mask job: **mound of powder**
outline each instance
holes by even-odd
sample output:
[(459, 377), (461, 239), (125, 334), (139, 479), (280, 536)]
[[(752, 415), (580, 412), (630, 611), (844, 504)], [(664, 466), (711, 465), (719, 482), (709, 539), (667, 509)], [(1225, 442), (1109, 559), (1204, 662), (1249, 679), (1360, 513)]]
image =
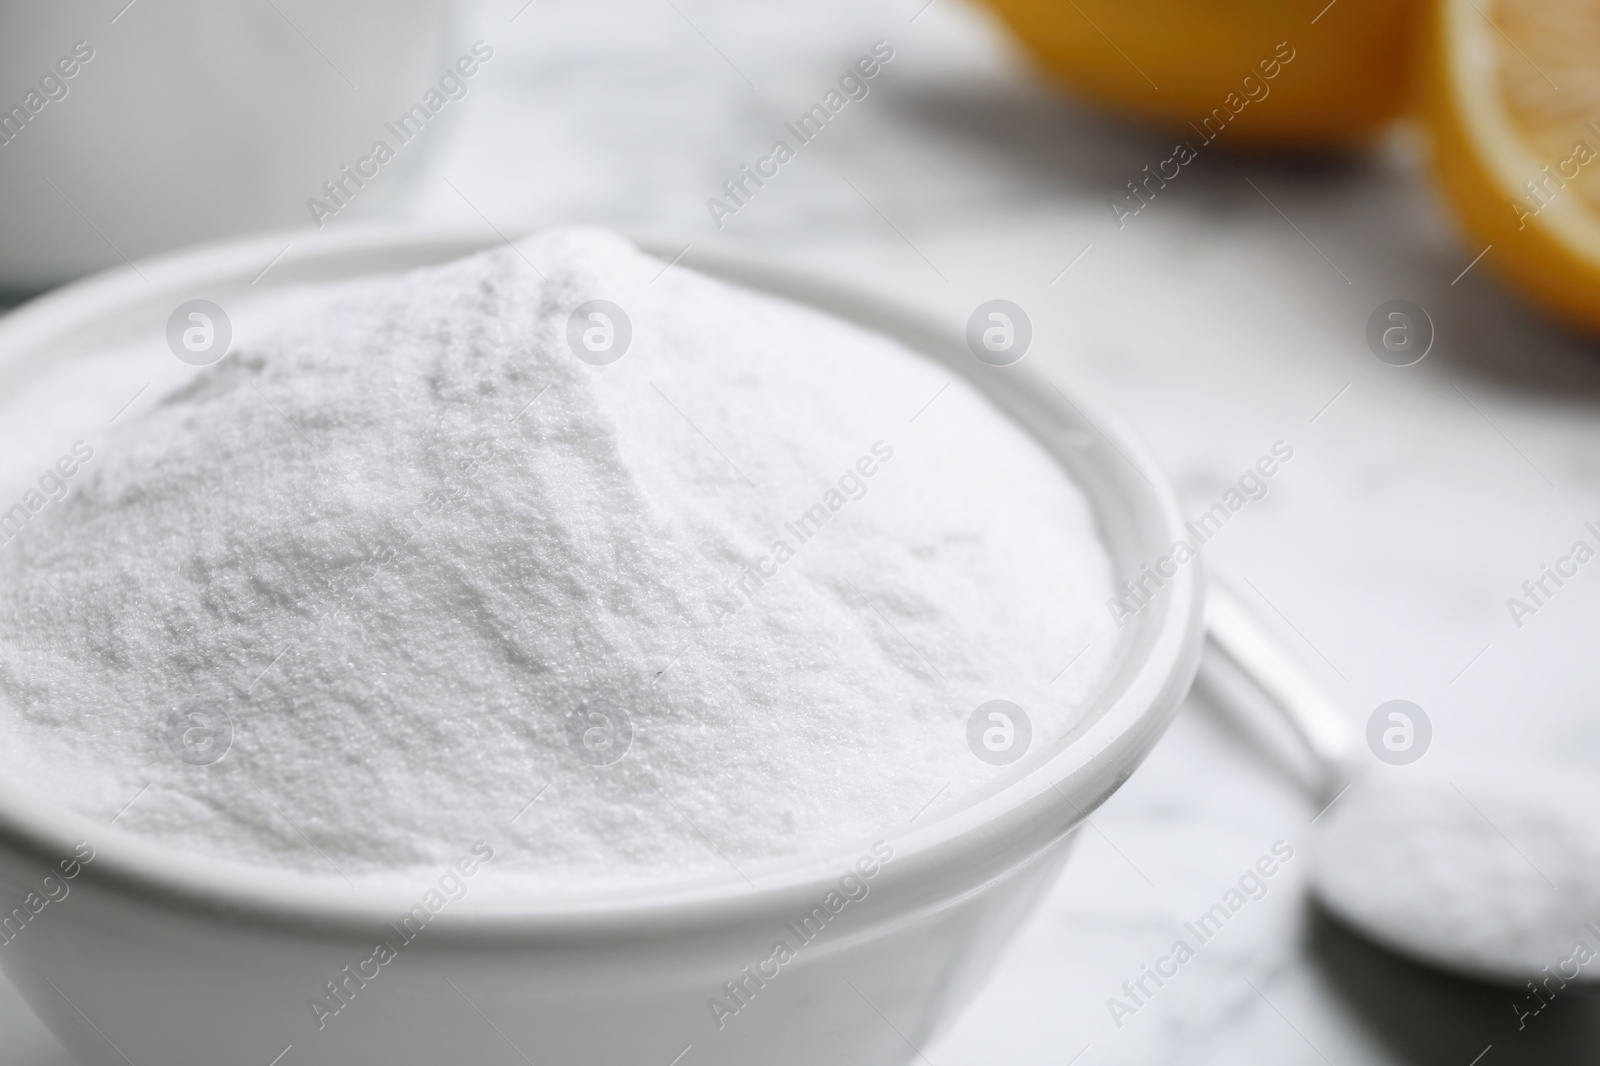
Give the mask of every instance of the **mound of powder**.
[(65, 499), (46, 506), (0, 554), (0, 769), (9, 781), (128, 831), (219, 858), (349, 877), (447, 866), (479, 839), (496, 841), (496, 865), (554, 889), (695, 875), (850, 841), (941, 807), (1004, 772), (968, 747), (967, 719), (982, 702), (1003, 697), (1026, 709), (1037, 745), (1068, 728), (1098, 685), (1117, 642), (1105, 610), (1112, 572), (1085, 499), (1054, 460), (972, 388), (894, 342), (802, 307), (663, 265), (603, 230), (558, 230), (442, 267), (348, 283), (314, 310), (293, 310), (151, 409), (100, 438)]
[[(1600, 983), (1600, 834), (1592, 822), (1600, 804), (1600, 779), (1562, 765), (1497, 762), (1492, 764), (1458, 763), (1447, 768), (1362, 778), (1331, 808), (1318, 833), (1312, 880), (1320, 898), (1334, 914), (1403, 953), (1485, 978), (1518, 983), (1556, 978), (1543, 994), (1558, 992), (1564, 982)], [(1543, 1008), (1541, 999), (1517, 1008), (1518, 1015)]]

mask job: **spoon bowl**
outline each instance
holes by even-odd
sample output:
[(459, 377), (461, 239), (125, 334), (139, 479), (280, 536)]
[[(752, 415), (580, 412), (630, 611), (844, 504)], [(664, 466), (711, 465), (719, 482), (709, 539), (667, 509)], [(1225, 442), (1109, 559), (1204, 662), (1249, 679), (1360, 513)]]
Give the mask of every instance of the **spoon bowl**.
[(1572, 768), (1536, 763), (1375, 766), (1359, 754), (1350, 720), (1313, 674), (1294, 658), (1227, 587), (1213, 578), (1208, 594), (1208, 635), (1213, 651), (1202, 671), (1218, 694), (1236, 705), (1241, 698), (1236, 681), (1242, 677), (1275, 709), (1297, 738), (1312, 769), (1305, 786), (1322, 808), (1313, 842), (1312, 889), (1330, 914), (1386, 949), (1436, 968), (1491, 983), (1543, 985), (1551, 993), (1570, 984), (1600, 984), (1600, 835), (1591, 822), (1600, 808), (1600, 779)]
[(1371, 774), (1361, 778), (1319, 819), (1313, 852), (1312, 885), (1320, 901), (1333, 915), (1394, 952), (1436, 967), (1495, 983), (1551, 982), (1552, 993), (1569, 984), (1600, 984), (1600, 839), (1591, 822), (1600, 805), (1600, 783), (1588, 775), (1553, 764), (1467, 765)]

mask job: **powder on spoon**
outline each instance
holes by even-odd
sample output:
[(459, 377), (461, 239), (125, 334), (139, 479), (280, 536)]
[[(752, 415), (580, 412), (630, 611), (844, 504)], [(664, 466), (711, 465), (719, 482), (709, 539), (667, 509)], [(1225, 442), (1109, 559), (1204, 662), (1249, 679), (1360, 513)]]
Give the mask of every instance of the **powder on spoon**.
[[(1591, 775), (1558, 765), (1499, 761), (1492, 764), (1457, 763), (1430, 771), (1410, 768), (1360, 779), (1331, 808), (1319, 827), (1312, 878), (1320, 899), (1334, 914), (1398, 951), (1435, 964), (1491, 980), (1540, 983), (1546, 998), (1571, 982), (1592, 985), (1600, 981), (1600, 835), (1592, 824), (1600, 803), (1600, 782)], [(1534, 997), (1518, 1013), (1541, 1010), (1544, 1001)]]
[[(660, 264), (604, 231), (564, 229), (444, 266), (348, 284), (314, 310), (292, 312), (102, 441), (68, 497), (44, 510), (0, 554), (0, 772), (19, 787), (168, 845), (225, 859), (349, 877), (444, 866), (479, 838), (505, 840), (495, 864), (552, 889), (704, 873), (845, 842), (907, 820), (937, 794), (940, 806), (1003, 772), (969, 751), (965, 724), (978, 704), (1001, 697), (1026, 708), (1037, 745), (1069, 728), (1097, 688), (1117, 640), (1104, 609), (1112, 570), (1084, 496), (1040, 446), (966, 384), (894, 342), (811, 310)], [(573, 310), (593, 299), (626, 309), (597, 318)]]

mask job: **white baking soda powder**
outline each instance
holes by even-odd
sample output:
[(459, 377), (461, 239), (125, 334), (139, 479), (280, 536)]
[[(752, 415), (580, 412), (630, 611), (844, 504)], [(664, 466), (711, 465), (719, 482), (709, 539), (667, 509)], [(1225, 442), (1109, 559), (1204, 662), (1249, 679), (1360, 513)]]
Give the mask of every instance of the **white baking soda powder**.
[(1491, 763), (1462, 763), (1359, 780), (1329, 810), (1317, 841), (1313, 884), (1332, 912), (1400, 950), (1472, 974), (1528, 986), (1532, 994), (1515, 1008), (1519, 1016), (1537, 1012), (1569, 984), (1600, 984), (1600, 836), (1594, 829), (1595, 812), (1600, 809), (1600, 784), (1590, 774), (1559, 764), (1525, 764), (1502, 759)]
[(1007, 770), (968, 744), (969, 717), (989, 700), (1024, 711), (1033, 746), (1065, 732), (1098, 689), (1117, 640), (1104, 610), (1112, 571), (1084, 496), (1036, 443), (959, 378), (892, 342), (814, 311), (663, 265), (607, 232), (565, 229), (434, 269), (346, 283), (264, 314), (270, 328), (237, 330), (229, 357), (83, 441), (91, 455), (0, 550), (0, 772), (15, 786), (173, 847), (225, 859), (349, 878), (444, 867), (479, 840), (495, 840), (495, 865), (553, 890), (690, 875), (728, 875), (749, 863), (847, 842), (931, 814)]

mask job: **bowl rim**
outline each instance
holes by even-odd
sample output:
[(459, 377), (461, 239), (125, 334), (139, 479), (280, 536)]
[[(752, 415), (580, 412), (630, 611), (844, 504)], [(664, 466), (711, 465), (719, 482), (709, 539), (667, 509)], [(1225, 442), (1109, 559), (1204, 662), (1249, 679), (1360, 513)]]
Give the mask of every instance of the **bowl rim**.
[[(1204, 562), (1199, 557), (1166, 580), (1162, 595), (1133, 617), (1121, 647), (1145, 647), (1102, 683), (1103, 712), (1025, 757), (1022, 771), (924, 824), (885, 827), (878, 835), (896, 850), (872, 887), (877, 895), (899, 892), (904, 906), (941, 907), (1000, 879), (1070, 833), (1130, 775), (1165, 729), (1196, 674), (1203, 631)], [(161, 323), (175, 295), (184, 300), (253, 278), (270, 259), (282, 285), (410, 269), (510, 243), (507, 238), (459, 228), (376, 223), (314, 233), (295, 230), (228, 240), (181, 250), (89, 276), (23, 304), (0, 320), (0, 367), (90, 324), (133, 315)], [(365, 883), (350, 893), (330, 893), (330, 878), (206, 858), (103, 825), (0, 781), (0, 850), (47, 865), (69, 857), (78, 841), (90, 840), (96, 858), (81, 868), (80, 882), (151, 904), (300, 929), (371, 930), (410, 909), (422, 889)], [(1184, 519), (1175, 494), (1152, 454), (1116, 417), (1074, 388), (1064, 388), (1022, 362), (996, 369), (969, 357), (955, 365), (948, 353), (966, 349), (961, 331), (896, 300), (792, 266), (756, 247), (628, 234), (643, 250), (666, 260), (690, 242), (699, 254), (681, 256), (684, 265), (728, 282), (804, 304), (889, 336), (958, 372), (1009, 417), (1021, 419), (1015, 405), (1054, 390), (1101, 440), (1101, 460), (1126, 498), (1112, 500), (1083, 484), (1099, 523), (1111, 503), (1139, 506), (1150, 517), (1152, 543), (1169, 545), (1183, 538)], [(805, 911), (829, 892), (871, 841), (867, 838), (745, 866), (743, 879), (720, 877), (631, 886), (580, 897), (532, 897), (526, 904), (464, 900), (433, 915), (429, 940), (514, 937), (556, 943), (612, 937), (693, 935), (740, 920), (771, 920)], [(1061, 447), (1042, 444), (1061, 462)]]

